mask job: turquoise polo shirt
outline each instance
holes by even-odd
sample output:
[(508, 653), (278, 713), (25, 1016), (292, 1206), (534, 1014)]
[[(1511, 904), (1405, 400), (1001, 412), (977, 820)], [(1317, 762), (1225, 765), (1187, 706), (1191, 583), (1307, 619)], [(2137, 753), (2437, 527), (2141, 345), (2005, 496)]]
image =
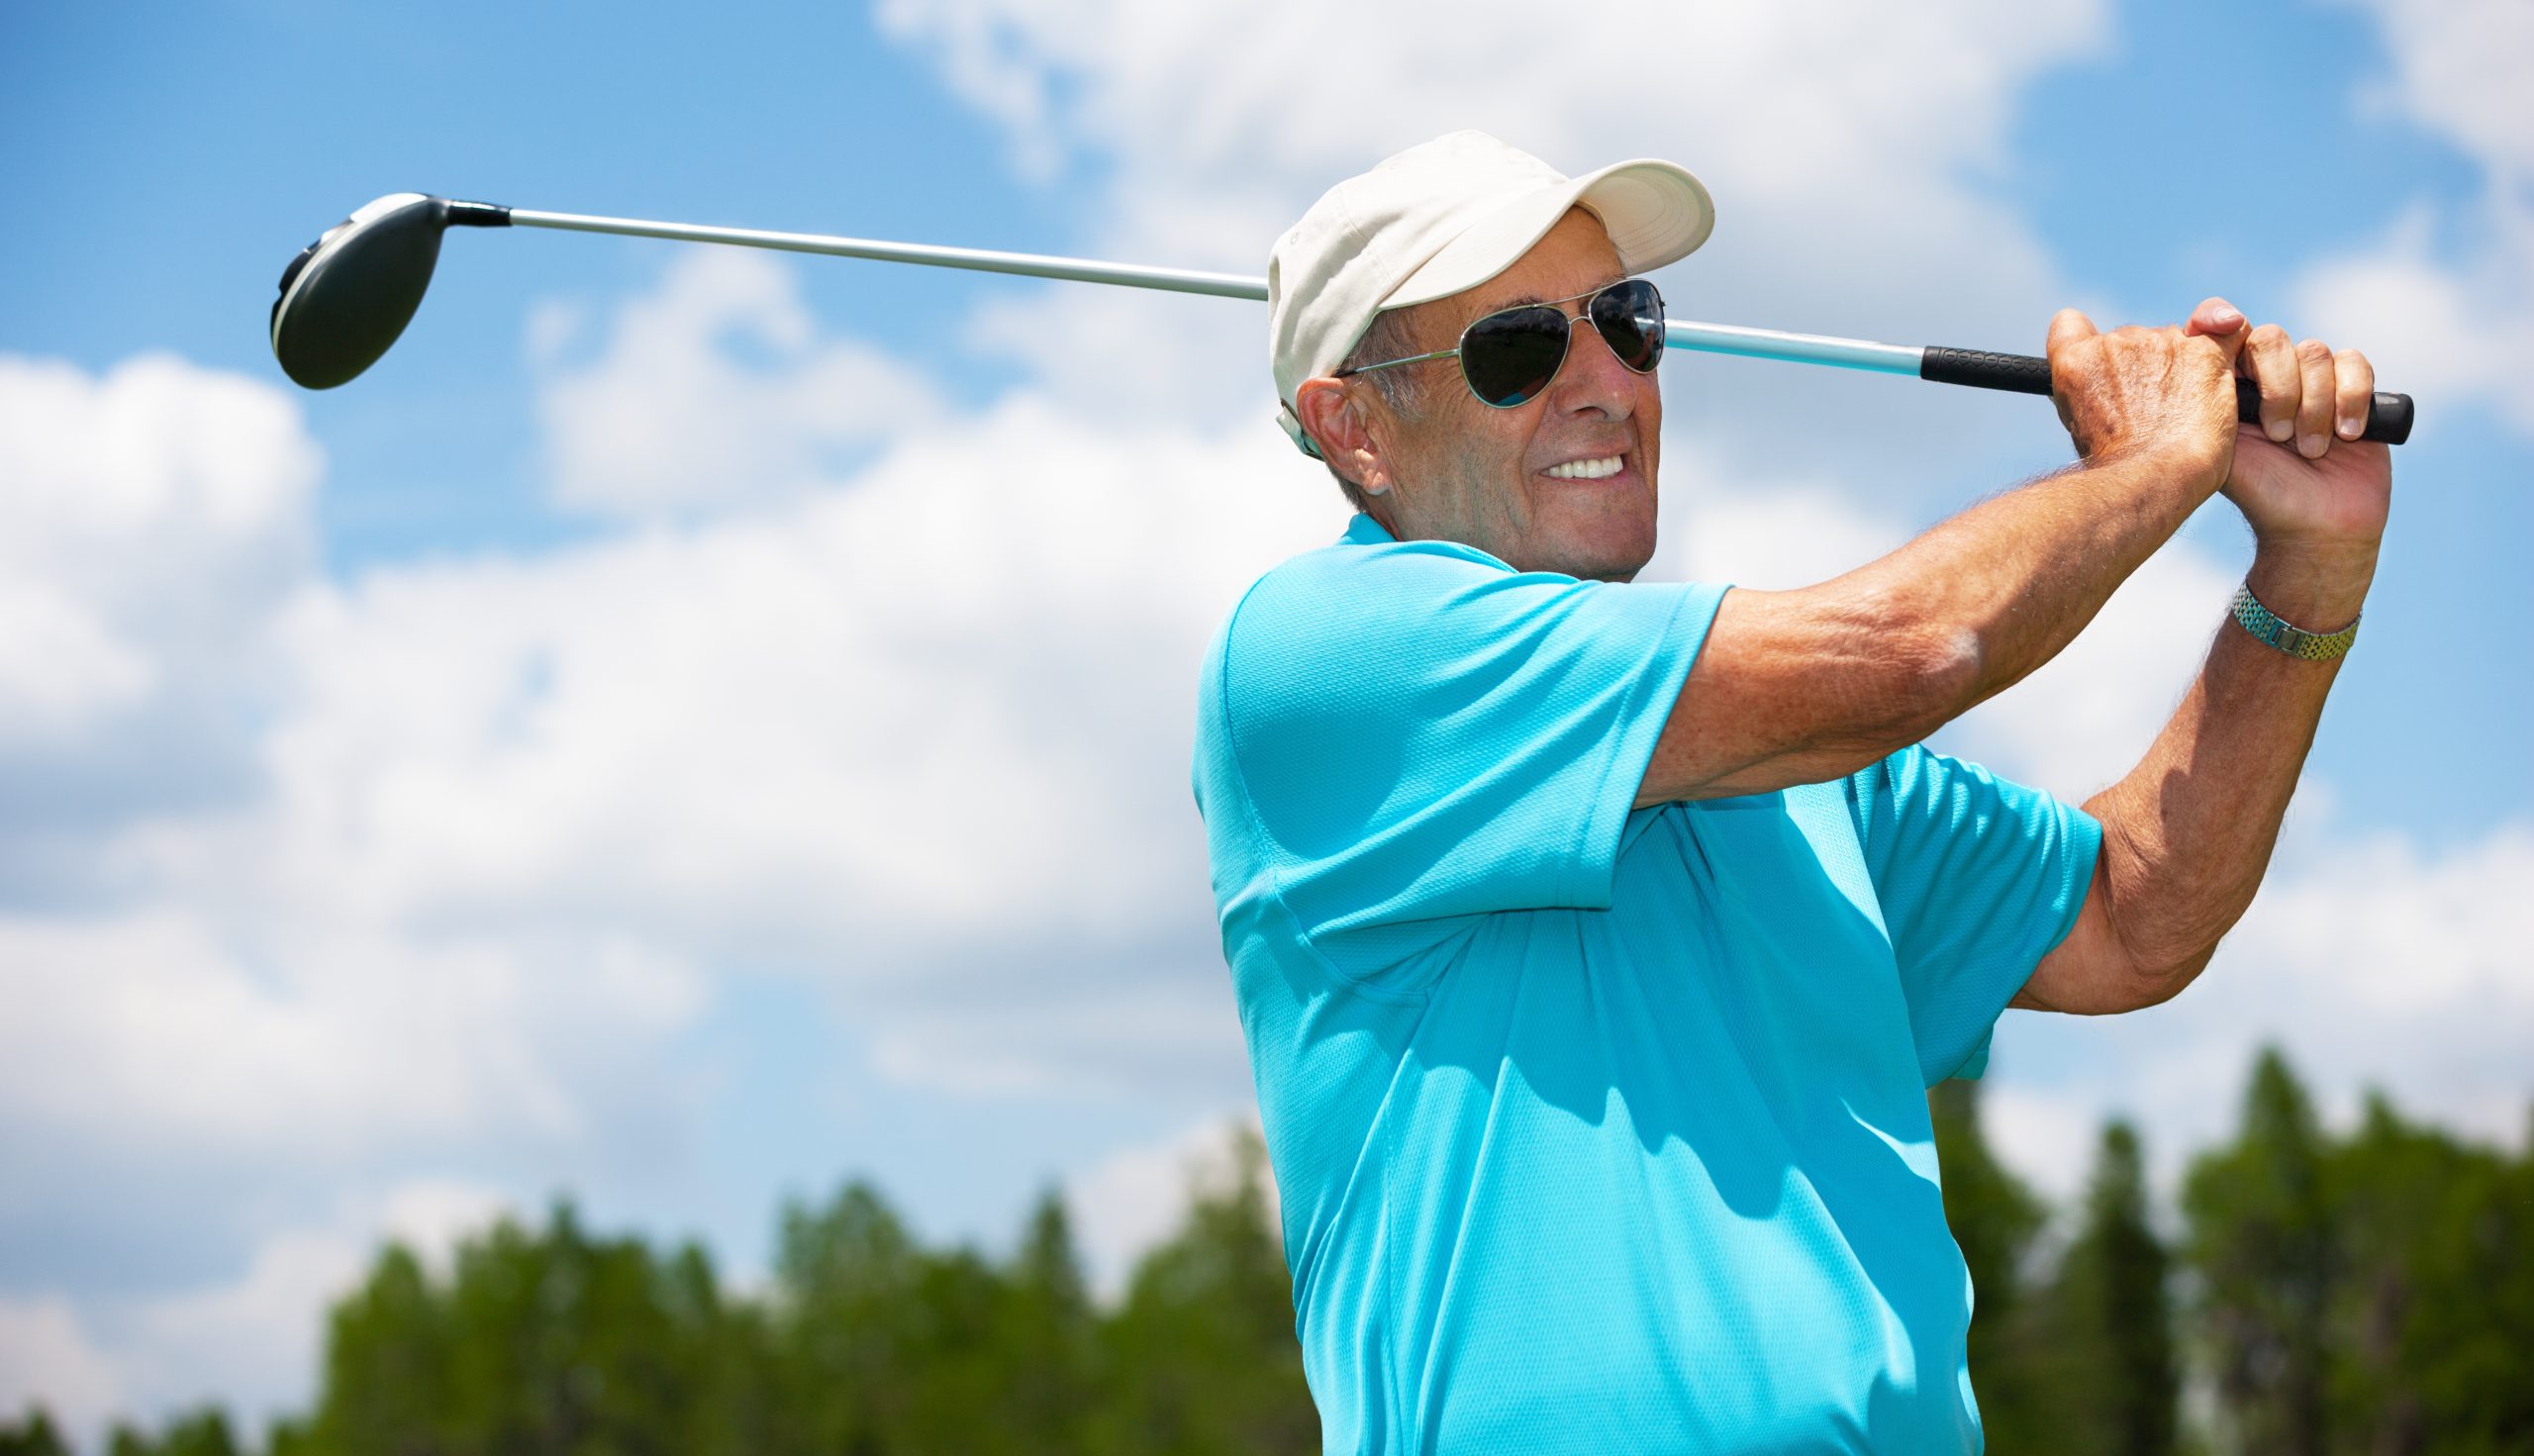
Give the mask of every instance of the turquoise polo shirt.
[(1361, 516), (1338, 543), (1281, 564), (1245, 593), (1205, 664), (1193, 781), (1209, 834), (1214, 886), (1278, 1188), (1306, 1369), (1330, 1452), (1977, 1451), (1982, 1440), (1964, 1353), (1973, 1291), (1944, 1218), (1924, 1089), (1949, 1076), (1979, 1074), (1995, 1018), (2078, 915), (2098, 845), (2098, 827), (2075, 808), (1917, 747), (1845, 778), (1758, 796), (1631, 809), (1643, 770), (1726, 587), (1599, 583), (1522, 571), (1457, 543), (1399, 542)]

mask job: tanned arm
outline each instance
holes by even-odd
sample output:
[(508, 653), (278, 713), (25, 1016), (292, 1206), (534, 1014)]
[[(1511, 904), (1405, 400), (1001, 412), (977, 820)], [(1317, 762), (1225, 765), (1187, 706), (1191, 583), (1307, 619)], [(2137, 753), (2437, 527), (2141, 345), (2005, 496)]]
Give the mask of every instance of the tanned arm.
[(2123, 329), (2104, 336), (2073, 309), (2054, 318), (2048, 339), (2056, 399), (2082, 454), (2079, 465), (1973, 507), (1866, 567), (1804, 591), (1728, 593), (1648, 764), (1637, 804), (1748, 794), (1843, 776), (1916, 741), (2051, 659), (2092, 620), (2111, 593), (2228, 478), (2235, 439), (2233, 370), (2248, 334), (2244, 318), (2222, 299), (2207, 300), (2185, 328)]
[[(2085, 806), (2102, 825), (2104, 840), (2089, 895), (2071, 935), (2042, 962), (2013, 1005), (2085, 1014), (2118, 1014), (2176, 996), (2207, 963), (2220, 937), (2244, 912), (2260, 882), (2339, 662), (2292, 659), (2228, 622), (2221, 626), (2196, 682), (2137, 768)], [(2282, 334), (2258, 331), (2246, 352), (2264, 391), (2266, 419), (2290, 422), (2294, 450), (2248, 427), (2242, 433), (2226, 491), (2254, 526), (2258, 546), (2247, 586), (2271, 612), (2308, 631), (2334, 631), (2356, 620), (2373, 577), (2390, 492), (2389, 454), (2383, 445), (2355, 441), (2374, 377), (2364, 357), (2309, 341), (2290, 352)]]

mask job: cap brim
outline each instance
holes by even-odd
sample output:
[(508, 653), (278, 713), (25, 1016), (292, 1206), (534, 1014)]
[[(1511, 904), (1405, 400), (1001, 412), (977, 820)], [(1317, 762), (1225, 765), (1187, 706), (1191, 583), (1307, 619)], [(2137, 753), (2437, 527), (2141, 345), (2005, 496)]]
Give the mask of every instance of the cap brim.
[(1676, 164), (1651, 158), (1620, 162), (1514, 199), (1480, 220), (1425, 262), (1383, 301), (1383, 309), (1405, 307), (1456, 294), (1492, 279), (1520, 258), (1575, 206), (1585, 206), (1601, 219), (1627, 274), (1643, 273), (1677, 260), (1698, 248), (1712, 232), (1714, 217), (1710, 196), (1696, 176)]

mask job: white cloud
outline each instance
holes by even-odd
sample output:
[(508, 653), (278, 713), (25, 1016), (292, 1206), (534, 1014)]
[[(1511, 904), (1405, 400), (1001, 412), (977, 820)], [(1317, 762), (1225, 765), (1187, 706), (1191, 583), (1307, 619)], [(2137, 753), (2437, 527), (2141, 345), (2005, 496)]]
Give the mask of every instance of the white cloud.
[(249, 1433), (269, 1416), (299, 1409), (322, 1350), (324, 1310), (358, 1284), (383, 1239), (398, 1239), (444, 1272), (455, 1243), (509, 1210), (508, 1202), (493, 1189), (450, 1179), (416, 1178), (400, 1181), (374, 1196), (342, 1199), (330, 1222), (287, 1226), (265, 1236), (232, 1277), (161, 1294), (103, 1300), (83, 1309), (58, 1294), (0, 1303), (0, 1410), (12, 1418), (28, 1404), (41, 1403), (81, 1446), (95, 1446), (111, 1418), (151, 1422), (207, 1403), (223, 1404)]
[[(2078, 802), (2132, 768), (2177, 705), (2201, 662), (2239, 574), (2216, 560), (2195, 528), (2166, 544), (2114, 592), (2102, 610), (2067, 649), (2017, 685), (1965, 717), (1944, 735), (1944, 748)], [(1820, 481), (1737, 477), (1695, 445), (1675, 456), (1667, 443), (1666, 474), (1678, 465), (1692, 481), (1731, 483), (1695, 487), (1667, 512), (1666, 544), (1650, 576), (1716, 581), (1775, 591), (1821, 582), (1898, 548), (1912, 533), (1898, 515), (1862, 508)], [(2209, 513), (2218, 522), (2231, 512), (2221, 505)]]
[(112, 1414), (122, 1394), (110, 1359), (89, 1336), (70, 1302), (55, 1295), (27, 1300), (0, 1299), (0, 1412), (14, 1422), (28, 1407), (42, 1405), (64, 1432), (92, 1432)]
[(151, 663), (137, 647), (121, 639), (88, 606), (55, 587), (33, 581), (0, 582), (0, 732), (17, 741), (57, 742), (70, 737), (90, 721), (132, 707), (146, 697), (157, 679)]
[(457, 1242), (511, 1211), (509, 1201), (496, 1190), (460, 1181), (418, 1177), (398, 1182), (375, 1195), (342, 1199), (328, 1221), (285, 1226), (266, 1235), (233, 1277), (111, 1307), (99, 1322), (112, 1331), (111, 1379), (118, 1415), (149, 1422), (209, 1403), (226, 1406), (249, 1433), (274, 1415), (302, 1412), (309, 1381), (322, 1359), (326, 1310), (358, 1286), (385, 1240), (400, 1241), (444, 1275)]
[[(1122, 1294), (1137, 1259), (1179, 1229), (1198, 1191), (1227, 1188), (1235, 1174), (1234, 1141), (1244, 1130), (1255, 1136), (1259, 1127), (1253, 1107), (1236, 1116), (1208, 1116), (1165, 1138), (1119, 1149), (1066, 1180), (1064, 1196), (1094, 1293), (1106, 1300)], [(1272, 1229), (1278, 1216), (1273, 1179), (1267, 1180), (1267, 1213)]]
[[(0, 360), (0, 478), (40, 484), (0, 495), (0, 718), (35, 735), (0, 743), (0, 775), (58, 773), (71, 738), (105, 728), (121, 758), (76, 749), (125, 795), (73, 861), (117, 892), (73, 911), (19, 904), (0, 931), (0, 1124), (11, 1140), (133, 1165), (179, 1146), (238, 1180), (304, 1187), (402, 1176), (451, 1150), (524, 1147), (539, 1168), (617, 1136), (654, 1156), (691, 1093), (657, 1068), (732, 967), (815, 978), (847, 1007), (882, 1076), (989, 1097), (1137, 1087), (1214, 1109), (1247, 1081), (1216, 947), (1185, 765), (1197, 656), (1241, 584), (1339, 526), (1335, 492), (1267, 426), (1254, 309), (1065, 287), (1005, 296), (980, 317), (1037, 375), (986, 410), (956, 412), (913, 369), (819, 328), (777, 261), (698, 251), (622, 309), (558, 304), (531, 328), (553, 497), (606, 532), (557, 550), (382, 567), (325, 584), (308, 564), (315, 449), (276, 390), (159, 358), (96, 376)], [(2029, 229), (1983, 190), (2021, 86), (2099, 41), (2098, 8), (1982, 1), (1941, 10), (1625, 9), (1596, 28), (1544, 27), (1523, 67), (1585, 75), (1611, 35), (1665, 35), (1657, 92), (1505, 85), (1505, 31), (1444, 8), (1307, 7), (1268, 19), (1145, 0), (1036, 8), (968, 1), (884, 11), (1053, 174), (1098, 157), (1102, 251), (1243, 270), (1327, 180), (1448, 126), (1485, 125), (1567, 165), (1673, 151), (1717, 187), (1725, 228), (1676, 290), (1683, 313), (1826, 331), (2011, 343), (2062, 291)], [(1781, 586), (1845, 570), (1907, 534), (1905, 506), (1856, 509), (1848, 482), (1887, 488), (1895, 454), (1984, 483), (2055, 450), (2046, 411), (2012, 430), (1947, 431), (1960, 402), (1902, 384), (1721, 363), (1679, 372), (1668, 566)], [(384, 1228), (468, 1226), (491, 1198), (460, 1183), (275, 1218), (235, 1189), (202, 1195), (257, 1232), (227, 1278), (167, 1295), (106, 1334), (59, 1299), (0, 1306), (0, 1370), (27, 1347), (61, 1400), (171, 1399), (192, 1354), (229, 1361), (238, 1390), (289, 1392), (324, 1304)], [(2214, 566), (2186, 544), (2053, 668), (1992, 710), (1982, 748), (2061, 789), (2126, 766), (2205, 641)], [(2287, 883), (2376, 917), (2320, 947), (2248, 923), (2227, 963), (2291, 1000), (2305, 957), (2410, 933), (2407, 905), (2447, 906), (2467, 961), (2494, 930), (2465, 894), (2522, 870), (2504, 844), (2478, 858), (2373, 860)], [(1067, 1183), (1094, 1269), (1110, 1289), (1185, 1208), (1188, 1160), (1222, 1146), (1220, 1117), (1103, 1160)], [(2376, 1054), (2439, 1112), (2488, 1100), (2504, 1018), (2486, 1017), (2486, 967), (2375, 1018), (2406, 1031)], [(2204, 1100), (2208, 1078), (2240, 1076), (2249, 1020), (2211, 1015), (2121, 1052)], [(129, 770), (180, 728), (230, 744), (249, 787), (213, 802)], [(2426, 1084), (2407, 1059), (2448, 1031), (2479, 1048)], [(2051, 1131), (2067, 1122), (2035, 1100), (2010, 1124)], [(65, 1198), (108, 1197), (64, 1163)]]
[(291, 1229), (265, 1240), (236, 1281), (153, 1300), (122, 1319), (116, 1359), (125, 1416), (145, 1419), (207, 1403), (223, 1404), (251, 1432), (267, 1416), (297, 1407), (321, 1359), (326, 1308), (356, 1284), (364, 1266), (366, 1240), (340, 1229)]
[[(1733, 197), (1811, 210), (1833, 189), (1903, 233), (1926, 225), (1925, 216), (1969, 207), (1953, 169), (2001, 165), (2000, 140), (2019, 85), (2034, 69), (2102, 44), (2102, 13), (2093, 4), (2030, 6), (1988, 0), (1901, 12), (1861, 2), (1803, 13), (1624, 3), (1603, 10), (1592, 27), (1547, 23), (1537, 12), (1415, 2), (1370, 9), (1329, 0), (1234, 17), (1151, 0), (1073, 0), (1049, 5), (977, 0), (920, 6), (899, 0), (880, 7), (882, 27), (940, 57), (953, 88), (1008, 128), (1015, 145), (1096, 156), (1115, 171), (1117, 201), (1184, 238), (1211, 235), (1254, 261), (1291, 214), (1254, 226), (1256, 209), (1305, 200), (1351, 167), (1456, 124), (1485, 127), (1554, 156), (1667, 140)], [(1522, 76), (1582, 76), (1607, 70), (1616, 46), (1647, 66), (1645, 86), (1509, 84), (1508, 62), (1518, 54)], [(1869, 206), (1886, 193), (1913, 204), (1884, 212)], [(1944, 183), (1935, 196), (1915, 196), (1924, 181)]]
[(2534, 390), (2519, 362), (2523, 340), (2534, 335), (2534, 123), (2527, 120), (2528, 55), (2534, 55), (2534, 10), (2510, 0), (2352, 0), (2378, 17), (2393, 74), (2357, 99), (2362, 107), (2397, 115), (2453, 145), (2480, 166), (2484, 181), (2479, 196), (2449, 209), (2420, 203), (2373, 244), (2315, 263), (2295, 284), (2298, 311), (2316, 319), (2325, 338), (2363, 340), (2382, 377), (2437, 404), (2478, 399), (2494, 407), (2520, 431), (2534, 433)]
[(2511, 0), (2351, 0), (2361, 8), (2372, 10), (2384, 25), (2384, 40), (2395, 73), (2389, 85), (2369, 99), (2449, 136), (2495, 168), (2521, 176), (2534, 175), (2534, 129), (2524, 109), (2528, 56), (2534, 56), (2534, 11)]
[(2132, 1116), (2145, 1127), (2160, 1183), (2170, 1192), (2186, 1154), (2232, 1135), (2255, 1049), (2280, 1045), (2335, 1122), (2348, 1125), (2367, 1087), (2388, 1091), (2399, 1109), (2502, 1145), (2520, 1147), (2533, 1089), (2524, 1050), (2534, 1043), (2534, 982), (2525, 977), (2525, 945), (2534, 942), (2534, 904), (2518, 891), (2534, 871), (2534, 827), (2518, 823), (2435, 855), (2396, 835), (2336, 838), (2313, 813), (2292, 814), (2279, 863), (2243, 921), (2193, 987), (2166, 1006), (2115, 1019), (2076, 1021), (2017, 1013), (2001, 1027), (1993, 1072), (1993, 1131), (2010, 1159), (2055, 1191), (2074, 1189), (2093, 1152), (2087, 1129), (2111, 1113)]
[(1700, 445), (1665, 440), (1664, 475), (1677, 488), (1667, 491), (1661, 548), (1647, 578), (1725, 582), (1760, 590), (1790, 590), (1826, 581), (1899, 548), (1911, 534), (1907, 524), (1897, 516), (1860, 507), (1824, 481), (1739, 477)]
[(261, 624), (307, 578), (313, 541), (306, 511), (322, 460), (293, 403), (269, 387), (160, 354), (142, 354), (97, 377), (60, 361), (0, 356), (0, 777), (93, 784), (93, 796), (41, 795), (46, 805), (78, 796), (91, 815), (115, 800), (114, 783), (165, 784), (170, 769), (195, 771), (245, 744), (237, 710), (262, 680)]
[(21, 1137), (74, 1137), (103, 1152), (258, 1162), (356, 1164), (391, 1148), (502, 1137), (568, 1141), (587, 1130), (598, 1087), (634, 1079), (643, 1053), (691, 1016), (701, 993), (693, 973), (623, 937), (598, 938), (561, 952), (485, 937), (451, 942), (384, 933), (298, 933), (270, 908), (239, 905), (261, 924), (226, 931), (199, 916), (164, 907), (106, 918), (0, 919), (0, 996), (13, 1010), (0, 1023), (0, 1124)]
[(2175, 539), (2152, 556), (2114, 592), (2095, 621), (2061, 653), (2019, 684), (1966, 716), (1947, 733), (1946, 746), (2020, 781), (2039, 786), (2079, 803), (2127, 773), (2141, 758), (2193, 681), (2225, 615), (2241, 570), (2228, 570), (2188, 537)]
[(1266, 440), (1229, 446), (1191, 436), (1115, 437), (1022, 399), (943, 437), (901, 445), (845, 489), (694, 531), (624, 535), (527, 562), (463, 561), (377, 572), (349, 592), (311, 596), (287, 628), (292, 703), (267, 741), (276, 800), (254, 820), (152, 843), (162, 862), (256, 866), (277, 898), (400, 923), (618, 925), (660, 945), (763, 952), (859, 979), (901, 975), (909, 939), (1017, 933), (1139, 934), (1163, 886), (1182, 888), (1195, 826), (1185, 791), (1188, 702), (1206, 636), (1248, 574), (1333, 533), (1337, 512), (1281, 487)]
[(2273, 1030), (2312, 1072), (2331, 1080), (2341, 1110), (2352, 1110), (2361, 1083), (2398, 1089), (2401, 1099), (2497, 1140), (2514, 1141), (2523, 1132), (2534, 1081), (2525, 1053), (2534, 1043), (2534, 979), (2526, 976), (2526, 947), (2534, 942), (2534, 904), (2520, 890), (2534, 879), (2534, 826), (2517, 822), (2443, 853), (2428, 854), (2404, 837), (2381, 833), (2307, 849), (2261, 897), (2226, 949), (2239, 969), (2210, 985), (2209, 1006), (2193, 1009), (2208, 1024)]
[(853, 341), (820, 340), (791, 269), (761, 254), (703, 246), (678, 254), (659, 290), (619, 310), (598, 360), (576, 368), (563, 361), (581, 329), (576, 309), (549, 305), (534, 318), (529, 348), (547, 371), (539, 402), (554, 499), (568, 509), (635, 518), (723, 512), (774, 502), (846, 475), (857, 454), (936, 423), (941, 408), (927, 384), (901, 363)]
[(2087, 1099), (2050, 1093), (2001, 1076), (1991, 1076), (1978, 1096), (1982, 1132), (2001, 1159), (2054, 1206), (2066, 1207), (2084, 1191), (2095, 1152), (2102, 1117), (2118, 1109), (2105, 1109)]
[[(2035, 340), (2065, 292), (2028, 225), (1985, 184), (2003, 170), (2007, 119), (2032, 76), (2106, 45), (2102, 6), (1981, 0), (1943, 6), (1684, 7), (1645, 0), (1603, 7), (1586, 26), (1430, 0), (1373, 7), (1327, 0), (1237, 13), (1155, 0), (960, 0), (945, 5), (897, 0), (879, 7), (881, 27), (937, 58), (954, 89), (999, 122), (1032, 166), (1096, 156), (1087, 245), (1122, 258), (1262, 273), (1269, 244), (1325, 186), (1398, 148), (1462, 126), (1487, 129), (1571, 170), (1653, 152), (1697, 169), (1718, 198), (1714, 241), (1665, 279), (1680, 316), (1827, 333), (1998, 346)], [(993, 325), (1058, 399), (1115, 414), (1122, 384), (1138, 410), (1273, 436), (1260, 319), (1255, 308), (1084, 289), (1048, 290), (996, 311)], [(2047, 411), (2005, 411), (1908, 384), (1740, 361), (1712, 361), (1672, 371), (1729, 460), (1838, 462), (1882, 487), (1916, 471), (1894, 453), (2021, 458), (2055, 447)], [(1530, 84), (1510, 77), (1591, 76), (1606, 72), (1618, 51), (1647, 85)], [(1983, 421), (1972, 433), (1939, 434), (1954, 419)], [(1833, 410), (1845, 428), (1815, 428)]]

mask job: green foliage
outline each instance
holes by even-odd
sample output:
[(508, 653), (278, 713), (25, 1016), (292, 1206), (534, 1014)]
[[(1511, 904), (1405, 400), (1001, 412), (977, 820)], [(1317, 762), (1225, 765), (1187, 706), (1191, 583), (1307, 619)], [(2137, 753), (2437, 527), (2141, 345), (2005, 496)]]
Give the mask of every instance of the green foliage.
[(646, 1456), (731, 1450), (743, 1336), (727, 1317), (709, 1261), (691, 1245), (664, 1259), (635, 1239), (592, 1239), (565, 1203), (553, 1209), (544, 1231), (533, 1233), (506, 1219), (458, 1249), (452, 1280), (436, 1284), (404, 1248), (387, 1249), (366, 1285), (337, 1307), (329, 1343), (325, 1384), (313, 1426), (288, 1438), (313, 1456), (355, 1452), (462, 1456), (520, 1451), (595, 1456)]
[(2153, 1226), (2140, 1140), (2127, 1122), (2115, 1121), (2104, 1127), (2078, 1227), (2055, 1277), (2036, 1299), (2032, 1337), (2050, 1363), (2048, 1386), (2060, 1432), (2054, 1448), (2073, 1456), (2163, 1456), (2177, 1450), (2180, 1377), (2175, 1343), (2171, 1254)]
[(2328, 1342), (2338, 1354), (2328, 1391), (2333, 1448), (2353, 1452), (2485, 1452), (2534, 1450), (2534, 1159), (2515, 1160), (2403, 1121), (2381, 1097), (2371, 1098), (2357, 1135), (2334, 1151), (2328, 1173), (2337, 1225), (2340, 1275), (2330, 1301)]
[(1999, 1451), (2046, 1450), (2062, 1431), (2047, 1384), (2047, 1355), (2033, 1342), (2023, 1272), (2034, 1242), (2047, 1220), (2047, 1207), (1988, 1147), (1979, 1117), (1979, 1083), (1958, 1079), (1941, 1082), (1929, 1093), (1929, 1110), (1939, 1153), (1945, 1215), (1973, 1282), (1974, 1311), (1968, 1336), (1969, 1361), (1988, 1447)]
[(2402, 1121), (2383, 1097), (2371, 1098), (2357, 1133), (2340, 1143), (2318, 1133), (2307, 1098), (2282, 1057), (2268, 1051), (2257, 1066), (2237, 1140), (2194, 1159), (2185, 1190), (2193, 1265), (2202, 1289), (2196, 1320), (2218, 1380), (2226, 1431), (2243, 1450), (2321, 1453), (2534, 1452), (2534, 1153), (2516, 1158)]
[(42, 1407), (34, 1407), (17, 1422), (0, 1423), (0, 1456), (68, 1456), (68, 1448), (49, 1413)]
[(1304, 1380), (1286, 1266), (1265, 1210), (1265, 1150), (1253, 1133), (1236, 1143), (1234, 1173), (1227, 1187), (1200, 1192), (1183, 1231), (1142, 1260), (1119, 1314), (1104, 1329), (1110, 1397), (1103, 1409), (1097, 1449), (1105, 1453), (1167, 1451), (1198, 1455), (1316, 1450), (1321, 1429)]
[(782, 1211), (772, 1280), (761, 1301), (727, 1299), (702, 1252), (690, 1246), (660, 1258), (636, 1240), (592, 1237), (564, 1204), (535, 1232), (506, 1221), (460, 1246), (448, 1276), (435, 1279), (409, 1251), (392, 1246), (333, 1314), (321, 1400), (310, 1422), (275, 1426), (272, 1456), (646, 1456), (651, 1453), (839, 1456), (1301, 1452), (1316, 1449), (1318, 1426), (1301, 1376), (1285, 1264), (1267, 1218), (1264, 1152), (1252, 1136), (1240, 1145), (1231, 1182), (1201, 1193), (1182, 1231), (1142, 1262), (1120, 1309), (1102, 1312), (1089, 1298), (1063, 1203), (1051, 1189), (1034, 1206), (1007, 1262), (967, 1249), (927, 1250), (874, 1186), (848, 1181), (829, 1202)]
[[(770, 1284), (747, 1298), (725, 1291), (703, 1250), (592, 1235), (565, 1203), (535, 1229), (504, 1221), (463, 1243), (442, 1272), (393, 1244), (331, 1313), (319, 1399), (310, 1414), (271, 1426), (267, 1456), (1262, 1456), (1318, 1449), (1318, 1423), (1302, 1376), (1286, 1270), (1269, 1213), (1263, 1147), (1246, 1137), (1227, 1180), (1199, 1189), (1185, 1225), (1142, 1259), (1115, 1309), (1089, 1297), (1061, 1199), (1042, 1195), (1007, 1258), (924, 1245), (874, 1186), (849, 1181), (828, 1202), (783, 1209)], [(2044, 1204), (1992, 1154), (1982, 1134), (1975, 1083), (1949, 1082), (1930, 1095), (1948, 1219), (1978, 1291), (1969, 1350), (1990, 1450), (2086, 1456), (2163, 1456), (2183, 1449), (2378, 1456), (2534, 1452), (2534, 1154), (2514, 1156), (2405, 1121), (2380, 1097), (2346, 1140), (2327, 1135), (2286, 1060), (2267, 1052), (2255, 1068), (2237, 1136), (2192, 1160), (2182, 1189), (2183, 1240), (2171, 1249), (2157, 1233), (2139, 1138), (2119, 1121), (2104, 1128), (2085, 1200), (2053, 1237)], [(110, 1456), (237, 1456), (227, 1417), (209, 1408), (173, 1418), (156, 1435), (118, 1425)], [(50, 1418), (36, 1409), (0, 1429), (0, 1456), (69, 1456)], [(2208, 1429), (2179, 1431), (2178, 1393), (2187, 1362), (2215, 1398)]]
[(110, 1433), (107, 1449), (110, 1456), (240, 1456), (241, 1447), (236, 1442), (225, 1412), (215, 1407), (206, 1407), (173, 1418), (155, 1440), (134, 1427), (118, 1423)]
[(2245, 1099), (2243, 1130), (2234, 1144), (2204, 1153), (2192, 1163), (2182, 1200), (2191, 1228), (2191, 1256), (2202, 1290), (2200, 1315), (2218, 1390), (2244, 1447), (2281, 1456), (2322, 1456), (2325, 1448), (2325, 1394), (2331, 1371), (2325, 1317), (2339, 1257), (2327, 1183), (2327, 1149), (2306, 1093), (2275, 1049), (2262, 1052)]

